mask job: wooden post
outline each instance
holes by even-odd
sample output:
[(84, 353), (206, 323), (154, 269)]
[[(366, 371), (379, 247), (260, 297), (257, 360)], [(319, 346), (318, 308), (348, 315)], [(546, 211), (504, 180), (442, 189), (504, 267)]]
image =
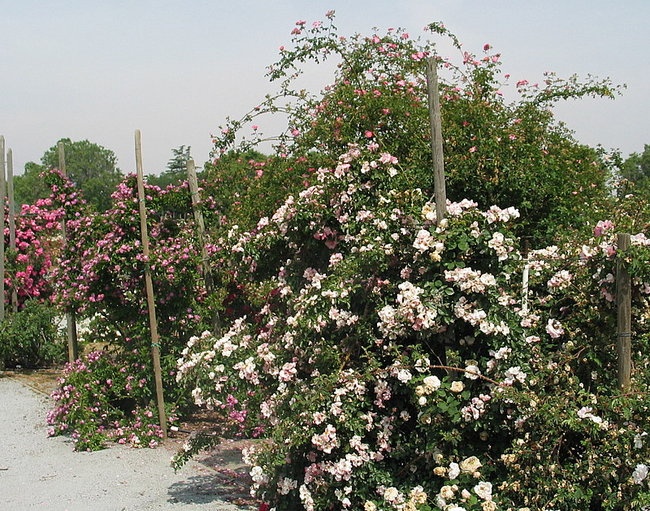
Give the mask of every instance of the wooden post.
[(529, 241), (527, 237), (522, 240), (522, 256), (524, 263), (523, 271), (522, 276), (522, 311), (524, 314), (528, 313), (529, 305), (528, 306), (529, 286), (530, 260), (529, 255)]
[[(5, 204), (6, 192), (5, 169), (5, 141), (4, 136), (0, 136), (0, 321), (4, 321), (5, 315), (5, 238), (4, 234), (5, 220)], [(3, 360), (0, 360), (0, 364), (2, 364)]]
[(432, 56), (427, 59), (427, 78), (428, 94), (429, 112), (431, 131), (431, 146), (433, 159), (434, 181), (434, 194), (436, 206), (436, 218), (439, 223), (446, 215), (446, 192), (444, 170), (443, 145), (442, 136), (440, 102), (436, 58)]
[(142, 160), (141, 137), (140, 129), (135, 131), (135, 144), (137, 179), (139, 203), (139, 209), (141, 228), (141, 237), (143, 250), (145, 282), (151, 334), (152, 355), (154, 370), (157, 401), (157, 405), (159, 414), (159, 422), (163, 433), (163, 437), (167, 439), (167, 423), (164, 400), (160, 359), (160, 338), (158, 333), (154, 292), (149, 261), (149, 242), (147, 224), (147, 214), (145, 200), (144, 182)]
[[(78, 341), (76, 322), (76, 311), (71, 307), (66, 307), (66, 325), (68, 344), (68, 359), (70, 363), (74, 362), (79, 356)], [(59, 169), (65, 178), (67, 176), (66, 171), (64, 143), (61, 140), (57, 145), (58, 153)], [(61, 229), (64, 252), (67, 245), (67, 240), (66, 221), (67, 215), (64, 207), (64, 215), (61, 224)]]
[(618, 371), (618, 381), (619, 387), (623, 390), (629, 388), (631, 381), (631, 279), (622, 256), (629, 247), (631, 242), (629, 234), (618, 233), (617, 238), (617, 250), (618, 258), (617, 262), (616, 281), (617, 321), (618, 328), (617, 337)]
[[(13, 179), (13, 163), (12, 150), (8, 148), (7, 155), (7, 189), (8, 203), (9, 237), (10, 248), (14, 254), (16, 250), (16, 236), (15, 213), (14, 188)], [(14, 277), (14, 285), (12, 286), (11, 299), (12, 309), (15, 314), (18, 309), (18, 299), (16, 285), (17, 283)]]
[[(188, 180), (191, 196), (192, 206), (196, 227), (197, 237), (201, 252), (201, 266), (205, 284), (207, 295), (211, 296), (214, 290), (214, 282), (208, 259), (208, 255), (205, 244), (205, 225), (203, 215), (201, 209), (201, 201), (198, 186), (198, 182), (194, 160), (189, 159), (186, 164)], [(221, 329), (220, 320), (218, 310), (214, 307), (212, 318), (212, 328), (214, 334), (218, 334)]]

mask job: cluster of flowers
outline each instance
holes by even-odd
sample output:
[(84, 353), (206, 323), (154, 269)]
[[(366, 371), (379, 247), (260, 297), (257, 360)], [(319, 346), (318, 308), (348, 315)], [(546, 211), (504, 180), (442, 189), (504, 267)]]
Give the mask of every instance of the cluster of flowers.
[[(266, 302), (248, 316), (237, 319), (225, 333), (215, 336), (207, 332), (190, 340), (177, 363), (177, 380), (192, 388), (197, 405), (227, 409), (238, 414), (235, 431), (262, 433), (273, 440), (247, 452), (256, 495), (282, 510), (296, 505), (308, 510), (326, 509), (333, 502), (343, 509), (421, 509), (488, 510), (534, 502), (515, 480), (511, 467), (527, 459), (526, 438), (539, 433), (540, 378), (558, 378), (582, 397), (581, 382), (572, 376), (571, 364), (553, 361), (578, 339), (565, 309), (553, 308), (548, 291), (561, 299), (588, 269), (584, 262), (557, 247), (536, 251), (524, 260), (508, 232), (508, 222), (517, 217), (516, 210), (492, 208), (482, 213), (471, 200), (448, 204), (448, 218), (437, 222), (434, 206), (416, 190), (400, 192), (390, 186), (391, 179), (399, 179), (399, 161), (378, 152), (372, 142), (366, 147), (352, 145), (333, 168), (317, 171), (318, 184), (285, 201), (272, 217), (263, 219), (252, 233), (231, 232), (235, 276), (243, 279), (260, 273), (267, 276), (259, 285), (268, 292)], [(584, 395), (582, 405), (567, 411), (576, 427), (613, 435), (617, 429)], [(521, 275), (526, 264), (531, 274), (527, 307), (523, 306)], [(636, 464), (619, 467), (631, 482)], [(289, 257), (264, 259), (271, 249)], [(641, 433), (638, 425), (628, 425), (630, 435)], [(441, 477), (437, 480), (421, 476), (432, 473)], [(575, 259), (578, 268), (566, 266)], [(490, 463), (480, 464), (486, 454)]]
[(107, 353), (102, 351), (96, 351), (67, 365), (58, 381), (59, 386), (51, 395), (56, 407), (47, 413), (48, 434), (52, 436), (63, 434), (70, 435), (74, 442), (76, 450), (96, 450), (109, 441), (130, 445), (134, 447), (156, 447), (164, 436), (150, 405), (151, 397), (149, 381), (150, 369), (137, 360), (137, 354), (131, 354), (131, 362), (119, 362)]
[[(401, 460), (415, 473), (436, 468), (434, 459), (405, 462), (397, 445), (413, 434), (408, 453), (422, 442), (443, 445), (452, 443), (436, 425), (440, 420), (467, 424), (468, 430), (498, 413), (505, 395), (502, 391), (527, 384), (525, 355), (506, 362), (508, 349), (495, 343), (498, 336), (512, 343), (524, 317), (511, 294), (511, 266), (521, 262), (505, 224), (517, 213), (493, 208), (484, 214), (472, 202), (449, 203), (449, 219), (436, 223), (431, 219), (432, 205), (415, 192), (376, 191), (365, 177), (369, 171), (389, 177), (398, 162), (382, 154), (376, 154), (372, 145), (367, 148), (352, 146), (340, 159), (337, 168), (318, 170), (318, 184), (287, 200), (272, 217), (259, 223), (255, 233), (233, 234), (232, 253), (240, 257), (242, 272), (256, 271), (263, 262), (253, 256), (281, 240), (298, 249), (299, 224), (306, 221), (315, 234), (327, 228), (336, 234), (336, 247), (325, 245), (333, 237), (305, 236), (311, 250), (299, 249), (293, 253), (327, 253), (319, 265), (298, 255), (281, 262), (269, 284), (277, 290), (270, 302), (251, 318), (241, 317), (221, 337), (205, 333), (190, 340), (177, 364), (177, 381), (191, 385), (197, 405), (226, 408), (235, 402), (249, 428), (286, 436), (286, 446), (276, 444), (270, 451), (290, 449), (291, 466), (274, 464), (276, 457), (263, 449), (248, 453), (257, 494), (267, 499), (294, 497), (307, 509), (317, 509), (324, 498), (335, 498), (343, 508), (361, 506), (385, 509), (416, 509), (428, 496), (449, 507), (453, 493), (470, 508), (480, 500), (491, 510), (495, 501), (490, 484), (479, 480), (468, 490), (460, 490), (453, 464), (447, 474), (448, 484), (410, 479), (389, 487), (384, 479), (396, 477), (389, 467)], [(449, 359), (458, 357), (467, 385), (429, 362), (446, 351), (426, 346), (428, 340), (444, 335), (453, 328), (464, 330), (473, 341), (446, 353)], [(473, 343), (492, 346), (492, 355), (478, 359), (462, 355)], [(472, 247), (480, 247), (492, 257), (474, 259)], [(514, 412), (501, 420), (512, 423), (519, 418)], [(328, 211), (332, 211), (337, 223), (329, 223)], [(394, 266), (394, 254), (400, 254), (400, 265)], [(528, 322), (531, 329), (540, 325), (539, 320)], [(368, 195), (382, 202), (368, 204)], [(441, 257), (426, 257), (430, 250)]]
[[(142, 252), (140, 229), (139, 206), (135, 176), (129, 176), (117, 188), (113, 195), (114, 207), (102, 214), (77, 216), (67, 222), (68, 232), (68, 245), (60, 264), (52, 270), (57, 302), (69, 306), (89, 315), (110, 310), (113, 317), (128, 324), (141, 322), (146, 315), (146, 305), (142, 277), (145, 265), (149, 266), (153, 278), (163, 331), (185, 330), (200, 319), (196, 312), (196, 304), (205, 298), (205, 290), (200, 277), (200, 250), (195, 241), (192, 222), (185, 222), (182, 217), (167, 222), (166, 212), (170, 207), (165, 201), (173, 205), (178, 190), (170, 188), (163, 190), (155, 186), (145, 185), (149, 219), (150, 256), (146, 262)], [(213, 253), (215, 249), (209, 244), (208, 252)]]
[[(61, 222), (63, 218), (63, 210), (52, 207), (52, 198), (38, 200), (34, 205), (23, 205), (16, 219), (15, 243), (16, 249), (14, 254), (9, 253), (6, 269), (5, 280), (5, 288), (10, 296), (11, 291), (15, 291), (18, 298), (19, 306), (27, 299), (36, 299), (45, 300), (49, 299), (51, 291), (48, 274), (61, 247)], [(4, 230), (6, 248), (11, 246), (8, 226)]]

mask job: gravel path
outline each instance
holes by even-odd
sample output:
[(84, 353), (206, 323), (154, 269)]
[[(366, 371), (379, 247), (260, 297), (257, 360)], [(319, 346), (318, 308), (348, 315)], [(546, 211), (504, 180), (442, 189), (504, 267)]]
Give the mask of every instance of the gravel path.
[(170, 466), (171, 451), (167, 448), (149, 449), (135, 449), (116, 445), (104, 450), (95, 452), (74, 452), (71, 441), (62, 437), (47, 438), (45, 416), (50, 404), (48, 398), (25, 386), (15, 379), (0, 376), (0, 509), (11, 511), (35, 510), (60, 511), (208, 511), (239, 511), (246, 509), (223, 500), (228, 490), (216, 471), (197, 461), (191, 462), (176, 474)]

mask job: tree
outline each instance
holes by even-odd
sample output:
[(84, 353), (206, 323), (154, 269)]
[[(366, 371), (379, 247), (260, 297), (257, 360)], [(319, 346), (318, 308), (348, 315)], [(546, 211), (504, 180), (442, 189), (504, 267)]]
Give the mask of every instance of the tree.
[(173, 156), (169, 161), (167, 165), (167, 169), (158, 176), (154, 175), (147, 176), (147, 180), (148, 184), (165, 188), (170, 185), (178, 185), (187, 180), (187, 173), (186, 166), (188, 161), (192, 158), (190, 152), (191, 146), (182, 145), (177, 148), (172, 149)]
[(25, 204), (35, 204), (38, 199), (46, 198), (50, 194), (50, 190), (40, 175), (44, 170), (43, 166), (33, 162), (26, 162), (24, 169), (24, 174), (15, 176), (14, 179), (14, 190), (16, 207), (18, 208)]
[(71, 181), (80, 189), (85, 199), (91, 207), (97, 211), (105, 211), (111, 206), (111, 195), (118, 183), (122, 180), (123, 176), (116, 164), (117, 159), (113, 151), (86, 140), (72, 142), (69, 138), (62, 138), (58, 143), (47, 150), (42, 157), (40, 165), (32, 162), (27, 163), (25, 167), (25, 176), (16, 176), (16, 202), (22, 204), (31, 203), (38, 198), (44, 198), (50, 193), (40, 182), (40, 175), (43, 171), (59, 167), (59, 157), (58, 144), (62, 142), (64, 147), (66, 172)]
[(650, 197), (650, 145), (646, 144), (642, 153), (633, 153), (622, 163), (620, 171), (621, 176), (624, 180), (623, 187), (626, 193), (635, 190), (639, 193), (645, 194)]

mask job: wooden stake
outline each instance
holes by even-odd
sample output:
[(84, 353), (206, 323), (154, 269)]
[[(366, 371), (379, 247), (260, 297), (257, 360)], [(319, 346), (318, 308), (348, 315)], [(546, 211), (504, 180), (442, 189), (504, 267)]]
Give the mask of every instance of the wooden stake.
[[(76, 311), (71, 307), (66, 307), (66, 319), (68, 346), (68, 360), (72, 363), (77, 359), (79, 354), (76, 321)], [(64, 177), (67, 176), (66, 171), (65, 156), (64, 143), (60, 141), (57, 145), (58, 152), (59, 168)], [(64, 216), (61, 223), (61, 230), (63, 242), (63, 250), (67, 246), (66, 213), (64, 210)]]
[(149, 260), (149, 242), (147, 224), (147, 214), (145, 200), (144, 182), (142, 160), (141, 137), (140, 129), (135, 131), (135, 144), (137, 179), (139, 203), (139, 208), (141, 228), (141, 236), (143, 251), (145, 270), (145, 282), (151, 334), (152, 356), (154, 369), (156, 392), (160, 426), (162, 430), (164, 438), (167, 438), (167, 423), (164, 400), (160, 359), (160, 338), (158, 333), (155, 303), (155, 299)]
[[(6, 192), (5, 169), (5, 141), (4, 136), (0, 136), (0, 321), (3, 321), (5, 317), (5, 239), (4, 233), (5, 219), (5, 204)], [(3, 360), (0, 360), (0, 364), (2, 364)]]
[[(194, 160), (188, 159), (186, 166), (188, 180), (191, 196), (193, 213), (196, 225), (197, 236), (201, 252), (201, 264), (207, 295), (211, 296), (214, 290), (214, 282), (211, 270), (208, 261), (208, 255), (205, 244), (205, 227), (203, 215), (201, 209), (201, 200), (198, 187), (198, 182)], [(212, 319), (213, 334), (219, 334), (221, 328), (218, 310), (214, 307)]]
[[(16, 237), (15, 214), (14, 192), (13, 177), (13, 163), (12, 150), (8, 148), (7, 155), (7, 185), (8, 207), (9, 231), (9, 236), (10, 248), (14, 254), (16, 250)], [(14, 285), (12, 288), (11, 299), (12, 309), (15, 314), (18, 310), (18, 301), (16, 285), (16, 280), (14, 277)]]
[(522, 245), (522, 256), (524, 263), (522, 278), (522, 313), (528, 313), (529, 305), (528, 307), (529, 285), (530, 261), (529, 253), (528, 240), (524, 238)]
[(433, 159), (434, 183), (434, 194), (436, 206), (436, 218), (439, 223), (446, 215), (446, 191), (444, 169), (443, 146), (441, 120), (440, 102), (436, 59), (432, 56), (427, 59), (427, 78), (428, 94), (429, 112), (431, 131), (431, 147)]
[(630, 235), (619, 233), (617, 236), (617, 250), (618, 254), (616, 282), (617, 320), (618, 327), (617, 342), (618, 366), (618, 381), (619, 387), (623, 390), (629, 388), (631, 381), (631, 279), (626, 267), (625, 263), (622, 258), (623, 253), (630, 247), (631, 242)]

